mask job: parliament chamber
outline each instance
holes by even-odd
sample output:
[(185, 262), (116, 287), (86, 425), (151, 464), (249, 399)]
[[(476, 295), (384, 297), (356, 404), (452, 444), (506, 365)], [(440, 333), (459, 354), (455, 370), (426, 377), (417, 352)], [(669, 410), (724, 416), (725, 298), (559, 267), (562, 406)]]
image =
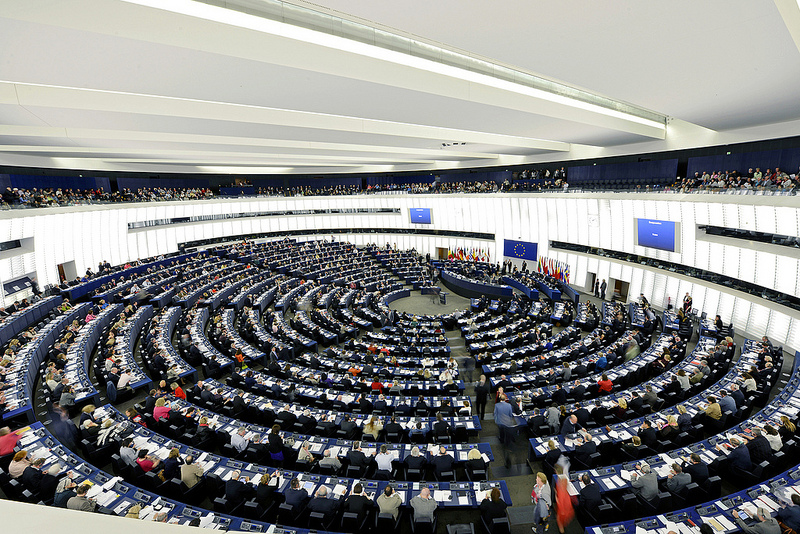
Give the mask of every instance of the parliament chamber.
[(661, 534), (800, 533), (800, 141), (800, 3), (796, 0), (561, 2), (365, 2), (351, 0), (28, 0), (4, 3), (0, 16), (0, 508), (6, 530), (154, 532), (199, 528), (272, 534), (519, 534), (534, 532)]

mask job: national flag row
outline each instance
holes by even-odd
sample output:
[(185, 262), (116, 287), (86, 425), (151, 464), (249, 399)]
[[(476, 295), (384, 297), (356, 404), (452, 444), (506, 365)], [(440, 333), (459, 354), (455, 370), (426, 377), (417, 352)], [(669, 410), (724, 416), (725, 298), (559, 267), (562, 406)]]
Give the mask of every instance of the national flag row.
[(568, 284), (570, 280), (570, 267), (568, 263), (551, 258), (540, 256), (538, 260), (538, 272), (555, 278), (563, 281)]
[(448, 249), (448, 260), (457, 260), (481, 262), (490, 262), (490, 251), (486, 249), (471, 248), (467, 249), (464, 248)]

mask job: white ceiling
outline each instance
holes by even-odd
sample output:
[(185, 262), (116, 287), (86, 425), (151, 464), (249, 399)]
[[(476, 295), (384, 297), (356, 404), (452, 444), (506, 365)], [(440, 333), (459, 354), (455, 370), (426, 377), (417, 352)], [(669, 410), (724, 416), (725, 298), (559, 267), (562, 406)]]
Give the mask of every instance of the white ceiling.
[[(232, 172), (316, 173), (371, 172), (496, 166), (711, 144), (721, 139), (750, 139), (792, 130), (800, 116), (800, 53), (786, 24), (800, 9), (792, 0), (620, 1), (613, 3), (571, 0), (556, 2), (511, 0), (501, 3), (456, 0), (381, 2), (358, 0), (321, 0), (323, 10), (330, 9), (453, 47), (670, 116), (667, 132), (605, 113), (562, 105), (478, 80), (458, 80), (446, 67), (426, 69), (270, 33), (117, 0), (0, 0), (0, 164), (83, 169), (182, 172), (210, 172), (222, 167)], [(169, 7), (184, 0), (163, 0), (157, 4)], [(452, 142), (467, 143), (457, 147), (442, 147)]]

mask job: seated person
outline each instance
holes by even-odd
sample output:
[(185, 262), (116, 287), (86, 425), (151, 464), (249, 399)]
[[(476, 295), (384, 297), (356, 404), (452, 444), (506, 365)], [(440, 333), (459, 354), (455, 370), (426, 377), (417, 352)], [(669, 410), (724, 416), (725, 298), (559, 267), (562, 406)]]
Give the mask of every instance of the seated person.
[(499, 488), (494, 487), (481, 502), (479, 507), (482, 517), (489, 526), (495, 518), (501, 518), (506, 517), (506, 510), (508, 505), (501, 499), (501, 492)]
[(315, 495), (308, 504), (308, 508), (311, 512), (315, 512), (324, 514), (326, 520), (331, 518), (337, 512), (339, 505), (338, 501), (336, 499), (328, 498), (328, 489), (325, 485), (320, 486)]

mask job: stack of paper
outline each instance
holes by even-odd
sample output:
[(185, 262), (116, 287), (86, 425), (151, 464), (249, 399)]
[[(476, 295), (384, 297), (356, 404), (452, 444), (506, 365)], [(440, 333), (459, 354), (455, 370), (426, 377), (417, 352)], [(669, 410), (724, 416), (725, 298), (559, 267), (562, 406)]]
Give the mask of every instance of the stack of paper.
[(433, 495), (434, 499), (438, 502), (445, 502), (451, 500), (452, 498), (451, 492), (448, 490), (435, 490)]

